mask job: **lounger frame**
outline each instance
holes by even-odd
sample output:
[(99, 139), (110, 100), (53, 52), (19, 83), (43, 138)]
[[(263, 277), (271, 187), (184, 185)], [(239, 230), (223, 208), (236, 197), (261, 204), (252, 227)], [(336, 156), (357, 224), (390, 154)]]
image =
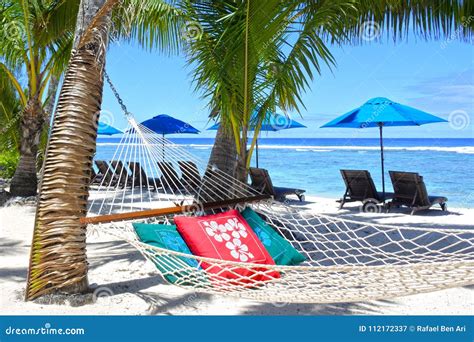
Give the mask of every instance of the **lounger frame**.
[(252, 166), (249, 170), (249, 174), (251, 179), (251, 186), (262, 193), (267, 194), (273, 196), (275, 200), (281, 201), (285, 201), (287, 195), (296, 195), (300, 201), (304, 201), (305, 197), (304, 196), (305, 190), (293, 188), (277, 187), (273, 186), (268, 170), (260, 168), (252, 168)]
[(376, 203), (374, 204), (384, 203), (384, 201), (393, 197), (393, 193), (389, 192), (383, 193), (377, 191), (375, 184), (369, 171), (365, 170), (340, 170), (341, 175), (345, 184), (346, 188), (344, 195), (338, 202), (340, 203), (339, 209), (342, 209), (345, 203), (352, 202), (358, 202), (358, 201), (366, 203)]
[(447, 198), (442, 196), (429, 196), (422, 176), (415, 172), (389, 171), (390, 176), (395, 193), (392, 201), (388, 203), (387, 212), (393, 207), (405, 206), (411, 208), (411, 215), (419, 211), (428, 209), (438, 203), (443, 211), (447, 211)]

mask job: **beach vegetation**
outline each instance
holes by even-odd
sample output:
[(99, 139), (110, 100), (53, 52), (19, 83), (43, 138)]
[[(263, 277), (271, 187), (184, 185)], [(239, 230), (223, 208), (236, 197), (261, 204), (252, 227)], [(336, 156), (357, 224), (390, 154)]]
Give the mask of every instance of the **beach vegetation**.
[(38, 149), (45, 122), (50, 113), (46, 113), (44, 107), (49, 101), (54, 101), (55, 93), (50, 85), (51, 77), (59, 77), (66, 68), (70, 53), (74, 29), (78, 8), (78, 1), (13, 0), (3, 2), (0, 6), (0, 21), (2, 29), (0, 33), (0, 72), (2, 80), (7, 79), (15, 90), (21, 109), (8, 122), (9, 130), (18, 129), (17, 140), (17, 146), (20, 158), (11, 183), (10, 191), (13, 195), (24, 196), (36, 195), (37, 190), (37, 171), (39, 166), (37, 162)]
[[(95, 147), (97, 113), (100, 109), (105, 61), (107, 34), (111, 27), (107, 18), (117, 12), (123, 15), (117, 24), (130, 23), (127, 27), (114, 29), (127, 35), (128, 39), (142, 41), (150, 48), (161, 47), (168, 52), (178, 40), (172, 37), (183, 37), (188, 42), (189, 64), (197, 70), (193, 73), (197, 88), (209, 101), (210, 113), (222, 123), (222, 132), (234, 144), (235, 154), (228, 160), (237, 159), (236, 172), (238, 178), (244, 179), (250, 156), (266, 111), (279, 108), (285, 111), (298, 111), (304, 107), (301, 97), (313, 77), (322, 71), (323, 65), (332, 67), (336, 64), (329, 48), (331, 44), (362, 42), (360, 31), (366, 21), (371, 20), (385, 30), (404, 36), (411, 25), (423, 35), (434, 31), (434, 35), (451, 32), (459, 22), (463, 2), (446, 1), (446, 6), (438, 6), (426, 1), (363, 1), (349, 0), (327, 1), (233, 0), (190, 2), (183, 3), (188, 19), (184, 31), (179, 21), (180, 15), (166, 2), (155, 0), (132, 1), (104, 0), (81, 0), (87, 11), (82, 13), (83, 30), (76, 30), (76, 51), (71, 59), (60, 95), (44, 169), (55, 169), (44, 174), (42, 194), (38, 204), (26, 293), (26, 298), (30, 299), (59, 290), (84, 291), (87, 283), (86, 226), (79, 220), (85, 216), (92, 159)], [(249, 153), (246, 149), (250, 130), (254, 129)], [(250, 114), (255, 110), (259, 113), (255, 121)], [(48, 255), (54, 255), (54, 262), (49, 262)], [(61, 168), (54, 168), (60, 160)]]
[[(170, 53), (176, 51), (180, 38), (179, 12), (170, 4), (157, 0), (81, 0), (73, 42), (74, 52), (71, 56), (61, 89), (50, 135), (48, 150), (45, 157), (44, 168), (55, 172), (44, 172), (34, 229), (31, 258), (25, 298), (30, 299), (55, 291), (70, 293), (84, 292), (88, 288), (87, 273), (88, 266), (86, 251), (86, 226), (79, 220), (86, 212), (92, 160), (95, 150), (95, 142), (102, 99), (104, 73), (106, 60), (107, 44), (110, 39), (134, 40), (145, 48)], [(53, 265), (44, 260), (55, 248), (53, 241), (61, 244), (61, 257), (56, 259)], [(60, 220), (60, 231), (55, 229)], [(61, 210), (50, 210), (53, 206)], [(42, 241), (49, 241), (46, 247)]]
[(185, 8), (194, 32), (200, 31), (189, 40), (188, 60), (196, 89), (208, 102), (211, 119), (221, 123), (211, 155), (210, 163), (242, 180), (247, 182), (247, 171), (260, 129), (268, 112), (300, 113), (304, 106), (301, 95), (309, 89), (310, 82), (327, 67), (328, 72), (337, 65), (330, 47), (348, 44), (360, 44), (383, 40), (385, 36), (391, 36), (394, 41), (406, 38), (410, 32), (423, 39), (449, 37), (454, 34), (461, 39), (471, 39), (473, 21), (468, 19), (473, 12), (472, 4), (464, 1), (442, 1), (438, 2), (389, 0), (383, 1), (342, 0), (334, 1), (223, 0), (218, 2), (210, 1), (184, 1)]

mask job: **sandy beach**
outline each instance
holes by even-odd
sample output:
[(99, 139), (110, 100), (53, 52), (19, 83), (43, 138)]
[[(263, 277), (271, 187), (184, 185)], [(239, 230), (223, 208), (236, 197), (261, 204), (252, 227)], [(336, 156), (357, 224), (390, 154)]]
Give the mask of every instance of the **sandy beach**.
[[(91, 288), (95, 291), (91, 301), (85, 304), (76, 302), (73, 298), (67, 299), (62, 305), (54, 304), (24, 302), (23, 299), (33, 225), (35, 207), (31, 205), (13, 205), (0, 208), (1, 265), (0, 278), (2, 295), (1, 302), (1, 312), (5, 314), (20, 315), (155, 315), (351, 315), (355, 314), (380, 315), (468, 315), (474, 312), (474, 286), (452, 289), (385, 300), (351, 303), (325, 304), (301, 304), (263, 303), (229, 297), (200, 294), (167, 284), (156, 272), (151, 262), (145, 260), (142, 255), (126, 243), (102, 234), (90, 234), (88, 238), (89, 280)], [(474, 209), (449, 208), (449, 212), (443, 212), (436, 208), (413, 216), (408, 215), (407, 209), (396, 209), (389, 213), (361, 213), (357, 204), (350, 204), (340, 211), (334, 199), (307, 196), (305, 204), (291, 201), (290, 205), (301, 206), (311, 211), (379, 224), (422, 227), (474, 229)]]

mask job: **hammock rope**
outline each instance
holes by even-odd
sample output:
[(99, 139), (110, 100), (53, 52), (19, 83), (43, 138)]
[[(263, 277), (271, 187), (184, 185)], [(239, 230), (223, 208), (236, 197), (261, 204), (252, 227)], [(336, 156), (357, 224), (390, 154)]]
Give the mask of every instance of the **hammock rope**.
[[(89, 230), (106, 233), (126, 241), (157, 266), (157, 270), (166, 280), (169, 276), (176, 278), (175, 285), (206, 293), (227, 295), (267, 302), (319, 303), (344, 302), (387, 298), (474, 284), (474, 231), (458, 229), (437, 229), (385, 226), (315, 214), (308, 210), (296, 208), (267, 199), (249, 203), (245, 199), (258, 197), (259, 193), (248, 185), (201, 161), (184, 146), (177, 145), (136, 122), (132, 115), (128, 115), (129, 126), (116, 148), (107, 171), (111, 176), (91, 185), (88, 218), (99, 218), (104, 215), (125, 214), (122, 221), (87, 225)], [(272, 227), (307, 259), (298, 266), (261, 265), (206, 258), (151, 246), (138, 240), (131, 222), (172, 222), (175, 213), (135, 220), (131, 214), (157, 208), (174, 208), (184, 215), (200, 215), (204, 213), (216, 213), (231, 207), (242, 209), (251, 206)], [(184, 162), (192, 163), (200, 173), (193, 178), (187, 170), (182, 168)], [(218, 270), (211, 278), (202, 263)], [(281, 274), (281, 278), (263, 281), (276, 271)], [(210, 203), (223, 203), (221, 207), (205, 208)], [(251, 271), (247, 277), (242, 276), (242, 268)], [(195, 260), (193, 267), (182, 259)], [(226, 277), (230, 272), (236, 279)]]
[[(348, 220), (341, 218), (316, 214), (302, 208), (296, 208), (269, 199), (245, 183), (231, 177), (214, 166), (206, 164), (188, 150), (191, 146), (178, 145), (138, 123), (128, 110), (109, 77), (104, 75), (119, 103), (129, 124), (100, 180), (91, 183), (87, 218), (83, 222), (88, 223), (88, 232), (97, 233), (103, 232), (127, 242), (155, 265), (165, 280), (175, 279), (174, 285), (200, 292), (225, 295), (267, 302), (318, 303), (349, 302), (389, 298), (474, 284), (474, 232), (470, 230), (387, 226)], [(132, 226), (132, 222), (161, 223), (172, 223), (174, 214), (197, 215), (221, 212), (230, 208), (243, 209), (249, 206), (307, 259), (298, 266), (263, 265), (206, 258), (157, 247), (140, 242)], [(281, 275), (276, 279), (271, 276), (276, 271)], [(209, 269), (218, 270), (210, 276)]]

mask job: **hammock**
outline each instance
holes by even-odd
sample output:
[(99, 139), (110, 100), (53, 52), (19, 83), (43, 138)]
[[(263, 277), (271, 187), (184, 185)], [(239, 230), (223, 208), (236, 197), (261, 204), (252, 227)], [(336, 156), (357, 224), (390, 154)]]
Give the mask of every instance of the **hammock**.
[[(474, 284), (474, 231), (458, 229), (433, 229), (386, 226), (357, 222), (334, 217), (315, 214), (307, 210), (276, 202), (214, 167), (202, 162), (189, 151), (189, 147), (177, 145), (141, 125), (129, 114), (129, 126), (116, 148), (107, 172), (100, 182), (93, 182), (90, 191), (88, 216), (82, 221), (88, 224), (88, 230), (104, 232), (127, 241), (158, 267), (156, 271), (167, 279), (172, 275), (175, 285), (201, 292), (220, 294), (266, 302), (319, 303), (346, 302), (387, 298)], [(231, 208), (244, 209), (248, 205), (307, 259), (297, 266), (285, 266), (254, 264), (211, 259), (160, 248), (143, 243), (137, 238), (131, 222), (171, 223), (174, 215), (200, 215), (206, 213), (217, 213)], [(252, 275), (252, 286), (223, 276), (230, 272), (239, 276), (238, 269), (248, 269)], [(223, 270), (213, 275), (211, 282), (202, 264)], [(257, 276), (270, 274), (275, 271), (279, 272), (281, 278), (262, 281), (254, 280), (270, 278)], [(196, 166), (200, 176), (183, 167), (183, 162)], [(182, 258), (193, 259), (196, 263), (187, 263)]]

